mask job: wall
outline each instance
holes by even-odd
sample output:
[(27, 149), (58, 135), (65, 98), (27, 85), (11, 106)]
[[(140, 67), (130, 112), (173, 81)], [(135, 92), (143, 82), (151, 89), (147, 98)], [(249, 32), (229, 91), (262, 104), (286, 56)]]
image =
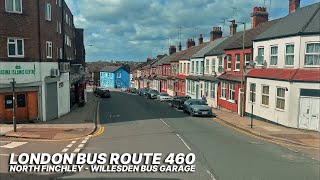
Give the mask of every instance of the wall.
[(100, 72), (100, 85), (101, 87), (114, 88), (115, 86), (114, 79), (114, 75), (115, 77), (114, 73), (106, 72)]
[(66, 98), (66, 97), (70, 97), (70, 88), (69, 77), (69, 73), (62, 73), (60, 79), (61, 80), (57, 83), (58, 93), (58, 117), (59, 117), (69, 112), (70, 112), (70, 98)]
[[(258, 47), (264, 47), (264, 54), (266, 62), (267, 62), (267, 66), (271, 68), (296, 68), (294, 69), (301, 68), (319, 68), (319, 66), (305, 66), (304, 64), (306, 47), (306, 43), (309, 42), (320, 42), (320, 36), (318, 35), (311, 35), (309, 36), (296, 36), (278, 39), (274, 39), (263, 41), (255, 42), (253, 43), (254, 49), (254, 55), (256, 56), (258, 52)], [(285, 65), (285, 45), (290, 43), (294, 43), (295, 47), (294, 48), (294, 65), (292, 66)], [(278, 64), (276, 65), (270, 65), (270, 47), (274, 45), (278, 45)]]
[[(219, 108), (221, 107), (222, 108), (229, 110), (233, 112), (238, 112), (238, 95), (240, 84), (240, 83), (233, 82), (229, 81), (225, 81), (226, 83), (226, 97), (225, 99), (221, 97), (221, 90), (222, 82), (224, 81), (220, 81), (218, 87), (218, 93), (217, 95), (218, 99), (217, 103)], [(229, 90), (230, 82), (235, 84), (235, 96), (234, 101), (228, 99), (229, 97)]]
[[(126, 87), (127, 89), (130, 85), (130, 74), (126, 71), (123, 69), (122, 68), (118, 69), (118, 70), (114, 72), (115, 80), (116, 83), (118, 81), (121, 82), (121, 87)], [(121, 73), (121, 78), (117, 78), (117, 73)]]

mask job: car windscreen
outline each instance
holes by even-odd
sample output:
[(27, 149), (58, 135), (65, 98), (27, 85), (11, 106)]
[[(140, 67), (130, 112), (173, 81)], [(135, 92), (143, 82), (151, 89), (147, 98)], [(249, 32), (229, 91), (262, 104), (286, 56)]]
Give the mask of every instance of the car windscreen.
[(169, 96), (169, 94), (165, 93), (160, 93), (160, 96)]
[(159, 94), (159, 92), (154, 90), (151, 90), (150, 93)]
[(191, 105), (204, 105), (206, 104), (202, 101), (193, 101), (189, 102), (193, 104)]

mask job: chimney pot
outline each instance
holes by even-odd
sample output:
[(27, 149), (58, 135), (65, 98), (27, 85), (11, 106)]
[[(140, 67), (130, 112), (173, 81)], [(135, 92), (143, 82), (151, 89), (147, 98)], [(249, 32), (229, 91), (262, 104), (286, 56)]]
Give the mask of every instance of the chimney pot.
[(269, 15), (267, 11), (266, 7), (255, 7), (253, 10), (252, 14), (251, 12), (251, 28), (255, 28), (258, 24), (265, 22), (267, 22), (269, 17)]
[(230, 21), (233, 23), (230, 25), (230, 35), (234, 35), (237, 31), (236, 29), (237, 27), (237, 23), (236, 25), (235, 20)]
[(214, 40), (222, 37), (223, 32), (221, 31), (221, 27), (213, 27), (211, 32), (210, 33), (210, 41), (214, 41)]
[(295, 12), (296, 9), (300, 8), (300, 0), (289, 0), (289, 13), (291, 13)]

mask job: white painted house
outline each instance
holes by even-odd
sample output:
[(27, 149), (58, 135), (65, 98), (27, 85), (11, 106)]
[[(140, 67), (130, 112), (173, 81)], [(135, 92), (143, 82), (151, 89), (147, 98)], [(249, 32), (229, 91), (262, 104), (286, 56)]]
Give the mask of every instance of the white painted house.
[(256, 62), (256, 69), (251, 70), (247, 75), (246, 110), (247, 115), (253, 114), (257, 118), (266, 120), (286, 126), (296, 128), (320, 131), (320, 34), (320, 3), (316, 3), (296, 10), (287, 16), (281, 19), (269, 29), (263, 33), (254, 40), (254, 55)]

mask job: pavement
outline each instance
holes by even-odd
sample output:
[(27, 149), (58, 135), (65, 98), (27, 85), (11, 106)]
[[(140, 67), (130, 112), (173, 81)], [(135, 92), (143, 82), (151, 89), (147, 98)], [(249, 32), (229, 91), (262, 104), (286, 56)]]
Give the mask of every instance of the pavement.
[(35, 139), (58, 140), (74, 138), (85, 136), (90, 134), (94, 132), (96, 128), (95, 121), (95, 115), (99, 98), (94, 96), (92, 93), (88, 93), (87, 99), (87, 103), (83, 107), (79, 107), (76, 105), (72, 107), (70, 112), (64, 115), (57, 119), (46, 122), (35, 123), (27, 124), (17, 124), (17, 132), (13, 132), (13, 124), (0, 124), (0, 135), (4, 138), (10, 138)]
[(289, 144), (297, 145), (308, 148), (315, 148), (320, 149), (320, 132), (305, 130), (298, 129), (287, 127), (281, 125), (273, 124), (269, 122), (265, 122), (260, 120), (253, 119), (253, 127), (251, 128), (251, 117), (240, 117), (238, 114), (222, 110), (214, 109), (213, 110), (217, 115), (218, 120), (221, 120), (231, 126), (244, 131), (258, 136), (269, 140), (273, 140), (281, 142), (285, 142)]

